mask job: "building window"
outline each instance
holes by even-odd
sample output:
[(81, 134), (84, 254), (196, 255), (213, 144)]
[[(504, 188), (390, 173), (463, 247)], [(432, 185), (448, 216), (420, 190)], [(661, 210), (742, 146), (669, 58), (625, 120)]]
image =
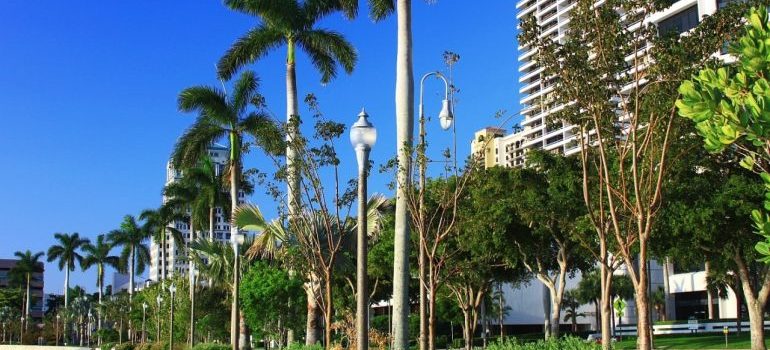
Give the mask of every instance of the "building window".
[(690, 30), (691, 29), (696, 27), (699, 23), (698, 8), (697, 4), (696, 4), (659, 22), (658, 27), (658, 31), (660, 35), (666, 35), (671, 33), (680, 34)]

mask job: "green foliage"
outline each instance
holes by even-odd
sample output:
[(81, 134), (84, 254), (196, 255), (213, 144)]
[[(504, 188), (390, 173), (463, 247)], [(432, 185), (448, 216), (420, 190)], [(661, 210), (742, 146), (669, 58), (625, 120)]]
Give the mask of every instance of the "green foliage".
[(295, 342), (287, 346), (286, 350), (322, 350), (324, 349), (322, 345), (318, 344), (311, 345), (309, 346)]
[(103, 342), (100, 348), (102, 350), (110, 350), (117, 345), (115, 342)]
[(231, 345), (212, 343), (198, 343), (191, 349), (194, 350), (227, 350), (231, 349)]
[(260, 331), (270, 335), (279, 334), (286, 329), (295, 329), (298, 333), (304, 323), (303, 312), (307, 304), (302, 281), (289, 275), (286, 271), (263, 262), (258, 261), (244, 274), (240, 289), (242, 307), (248, 324), (256, 331)]
[(489, 350), (594, 350), (601, 349), (601, 346), (598, 344), (586, 342), (582, 339), (574, 337), (565, 337), (561, 338), (551, 338), (547, 340), (540, 340), (533, 342), (524, 343), (518, 341), (514, 338), (510, 338), (495, 342), (491, 344), (486, 348)]
[(757, 243), (755, 248), (762, 256), (759, 260), (770, 264), (770, 216), (765, 212), (770, 211), (770, 173), (768, 173), (770, 161), (770, 84), (767, 79), (770, 73), (770, 27), (766, 7), (751, 8), (747, 18), (745, 33), (740, 39), (729, 46), (729, 52), (739, 58), (736, 63), (718, 68), (707, 68), (702, 70), (690, 80), (684, 81), (679, 88), (680, 98), (676, 103), (680, 115), (693, 121), (698, 133), (702, 137), (706, 149), (711, 152), (721, 152), (730, 147), (736, 149), (743, 155), (742, 166), (759, 174), (764, 183), (766, 193), (763, 212), (755, 209), (751, 215), (757, 233), (765, 237), (765, 241)]
[(122, 343), (115, 345), (114, 350), (134, 350), (135, 348), (134, 344), (130, 342), (126, 342)]

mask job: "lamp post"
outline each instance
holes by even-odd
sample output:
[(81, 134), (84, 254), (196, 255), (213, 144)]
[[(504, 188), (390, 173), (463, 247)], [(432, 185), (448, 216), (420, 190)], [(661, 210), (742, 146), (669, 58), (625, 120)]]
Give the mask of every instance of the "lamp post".
[(357, 350), (368, 350), (368, 311), (369, 307), (367, 281), (367, 208), (367, 184), (369, 152), (376, 142), (377, 133), (373, 125), (368, 119), (368, 115), (363, 108), (358, 116), (358, 120), (353, 125), (350, 130), (350, 140), (355, 150), (358, 164), (358, 201), (357, 246), (357, 263), (356, 274), (357, 288), (356, 292), (357, 310), (356, 324), (357, 336)]
[(163, 300), (162, 296), (158, 295), (156, 298), (157, 308), (156, 314), (157, 316), (157, 320), (156, 337), (155, 341), (159, 342), (161, 337), (161, 325), (160, 320), (161, 308), (161, 304)]
[(146, 341), (146, 311), (148, 307), (148, 303), (144, 302), (142, 304), (143, 311), (142, 326), (142, 343), (145, 343)]
[[(424, 74), (420, 81), (419, 114), (419, 141), (417, 151), (419, 175), (419, 182), (420, 194), (418, 195), (419, 235), (419, 254), (418, 258), (419, 280), (419, 311), (420, 321), (419, 342), (421, 350), (428, 348), (428, 338), (426, 332), (428, 326), (427, 321), (427, 292), (425, 282), (427, 261), (424, 223), (425, 219), (424, 202), (424, 188), (426, 181), (426, 169), (427, 159), (425, 154), (426, 148), (425, 138), (426, 134), (425, 125), (425, 119), (423, 99), (424, 93), (424, 83), (427, 78), (431, 76), (435, 76), (443, 81), (445, 86), (445, 97), (442, 102), (442, 106), (439, 116), (440, 125), (443, 130), (447, 130), (453, 126), (454, 118), (449, 97), (449, 84), (444, 75), (437, 71)], [(456, 142), (455, 144), (455, 159), (456, 157)]]
[(57, 313), (56, 318), (56, 340), (55, 342), (57, 347), (59, 344), (59, 330), (60, 316), (61, 318), (60, 314)]
[(176, 288), (175, 284), (172, 283), (170, 287), (169, 286), (170, 298), (170, 308), (169, 341), (169, 350), (173, 349), (173, 333), (174, 311), (174, 296), (176, 292)]
[(24, 316), (21, 316), (20, 321), (21, 319), (20, 326), (20, 330), (19, 345), (22, 345), (23, 343), (24, 328), (25, 318)]
[(234, 255), (233, 276), (232, 305), (231, 303), (231, 343), (234, 350), (239, 349), (239, 313), (238, 309), (239, 289), (239, 272), (240, 268), (239, 249), (239, 245), (243, 243), (245, 238), (243, 234), (231, 234), (231, 242), (233, 246)]

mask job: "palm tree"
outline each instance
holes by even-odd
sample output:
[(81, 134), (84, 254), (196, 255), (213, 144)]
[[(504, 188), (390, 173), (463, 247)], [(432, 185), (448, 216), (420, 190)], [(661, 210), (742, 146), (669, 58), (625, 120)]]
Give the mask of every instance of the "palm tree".
[[(267, 152), (273, 154), (280, 153), (283, 142), (275, 136), (280, 134), (280, 130), (261, 109), (261, 96), (257, 93), (258, 81), (253, 72), (245, 71), (234, 84), (232, 95), (228, 97), (225, 92), (215, 87), (205, 86), (197, 86), (185, 89), (179, 96), (179, 109), (186, 112), (198, 111), (197, 121), (182, 136), (175, 146), (172, 156), (173, 165), (178, 169), (194, 167), (205, 156), (209, 146), (218, 140), (225, 137), (229, 140), (229, 175), (231, 208), (238, 206), (239, 185), (241, 173), (242, 153), (244, 149), (243, 141), (247, 135), (252, 135), (257, 145)], [(231, 236), (238, 235), (238, 227), (231, 225)], [(234, 321), (230, 331), (235, 335), (238, 329)], [(249, 103), (259, 108), (252, 111), (248, 110)], [(234, 336), (233, 345), (237, 345), (237, 337)], [(237, 288), (233, 288), (233, 294), (237, 293)], [(232, 318), (237, 319), (235, 312)]]
[(25, 251), (26, 252), (16, 251), (14, 254), (19, 260), (9, 273), (12, 280), (19, 281), (25, 284), (26, 288), (24, 306), (24, 311), (25, 319), (28, 322), (30, 315), (31, 295), (30, 290), (31, 280), (33, 273), (43, 273), (43, 268), (42, 263), (38, 260), (45, 254), (42, 252), (33, 253), (29, 250)]
[(181, 218), (174, 209), (167, 205), (163, 205), (156, 209), (146, 209), (141, 212), (139, 216), (140, 220), (144, 221), (145, 228), (151, 233), (153, 241), (158, 245), (161, 256), (158, 258), (162, 261), (159, 265), (161, 270), (158, 273), (161, 280), (165, 280), (168, 269), (166, 265), (166, 235), (168, 234), (172, 237), (174, 242), (178, 245), (183, 241), (181, 232), (172, 226), (169, 225), (176, 220)]
[[(198, 189), (198, 200), (205, 206), (208, 211), (209, 241), (214, 241), (214, 227), (216, 216), (215, 211), (217, 207), (223, 207), (227, 205), (226, 181), (223, 174), (218, 165), (214, 163), (210, 157), (205, 157), (194, 167), (186, 170), (185, 176), (197, 185)], [(241, 182), (242, 185), (247, 182)]]
[(68, 297), (69, 289), (69, 280), (70, 272), (74, 271), (76, 263), (81, 266), (83, 258), (77, 251), (89, 241), (80, 237), (78, 233), (67, 234), (63, 233), (56, 233), (54, 236), (59, 243), (50, 247), (47, 253), (47, 261), (51, 262), (58, 259), (58, 268), (65, 271), (64, 292), (64, 297), (65, 309), (68, 309), (69, 303)]
[[(95, 265), (97, 271), (98, 305), (102, 305), (104, 281), (104, 273), (105, 267), (111, 267), (119, 270), (120, 261), (118, 257), (110, 255), (111, 251), (113, 247), (113, 243), (107, 240), (105, 234), (99, 234), (94, 244), (89, 242), (84, 245), (82, 249), (86, 254), (81, 267), (84, 271)], [(102, 313), (98, 311), (97, 329), (102, 330)], [(97, 343), (101, 344), (101, 338), (100, 336)]]
[(312, 0), (302, 1), (296, 0), (274, 1), (239, 0), (225, 0), (225, 5), (236, 11), (257, 17), (261, 21), (258, 25), (236, 41), (220, 60), (217, 67), (219, 76), (224, 79), (230, 79), (236, 71), (245, 65), (250, 64), (282, 46), (286, 45), (287, 137), (289, 143), (286, 148), (288, 193), (288, 209), (290, 215), (299, 208), (299, 176), (295, 164), (298, 160), (295, 147), (291, 146), (291, 141), (298, 140), (299, 113), (296, 81), (295, 52), (298, 47), (309, 56), (312, 63), (321, 74), (321, 82), (325, 84), (337, 76), (337, 65), (341, 66), (348, 74), (352, 73), (357, 60), (357, 54), (353, 46), (340, 33), (318, 27), (318, 22), (331, 13), (341, 9), (340, 1), (328, 0)]
[(150, 237), (151, 233), (138, 224), (135, 217), (131, 215), (126, 215), (123, 220), (119, 229), (111, 231), (108, 235), (109, 240), (116, 246), (121, 246), (122, 250), (120, 256), (120, 264), (123, 270), (128, 270), (129, 278), (129, 300), (132, 301), (134, 290), (134, 283), (135, 275), (143, 273), (146, 266), (150, 260), (150, 253), (145, 241)]

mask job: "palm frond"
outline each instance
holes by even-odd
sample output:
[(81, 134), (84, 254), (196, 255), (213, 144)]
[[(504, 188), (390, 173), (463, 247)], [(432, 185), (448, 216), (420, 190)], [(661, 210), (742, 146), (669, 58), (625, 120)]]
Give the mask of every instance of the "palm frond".
[(234, 84), (231, 96), (230, 104), (237, 113), (236, 115), (243, 112), (251, 101), (253, 96), (256, 94), (259, 87), (259, 79), (254, 72), (250, 70), (243, 71), (238, 79)]
[(336, 67), (339, 63), (348, 74), (352, 72), (357, 61), (357, 54), (351, 43), (350, 43), (338, 32), (322, 29), (315, 29), (302, 32), (298, 38), (297, 43), (303, 48), (310, 58), (312, 63), (321, 73), (322, 77), (321, 82), (326, 83), (337, 76)]
[(181, 112), (199, 112), (221, 123), (226, 125), (230, 123), (233, 116), (228, 104), (227, 99), (224, 92), (217, 88), (209, 86), (195, 86), (185, 89), (178, 95), (178, 107)]
[(283, 130), (268, 114), (254, 111), (250, 113), (240, 123), (239, 128), (251, 135), (254, 139), (256, 144), (269, 155), (280, 156), (285, 154), (286, 144)]
[(173, 165), (177, 168), (193, 167), (204, 155), (208, 154), (208, 149), (212, 144), (226, 135), (227, 131), (206, 118), (198, 118), (194, 124), (184, 132), (182, 136), (177, 141), (173, 149), (171, 158)]
[(232, 222), (233, 225), (241, 229), (251, 231), (263, 231), (267, 225), (263, 215), (258, 207), (250, 204), (245, 204), (236, 208)]
[(395, 4), (394, 0), (369, 0), (370, 16), (372, 20), (377, 21), (382, 20), (391, 14), (395, 11)]
[(276, 29), (262, 25), (260, 25), (245, 34), (235, 42), (220, 60), (217, 65), (218, 76), (223, 79), (228, 80), (242, 67), (255, 61), (261, 58), (274, 49), (286, 43), (286, 36)]

